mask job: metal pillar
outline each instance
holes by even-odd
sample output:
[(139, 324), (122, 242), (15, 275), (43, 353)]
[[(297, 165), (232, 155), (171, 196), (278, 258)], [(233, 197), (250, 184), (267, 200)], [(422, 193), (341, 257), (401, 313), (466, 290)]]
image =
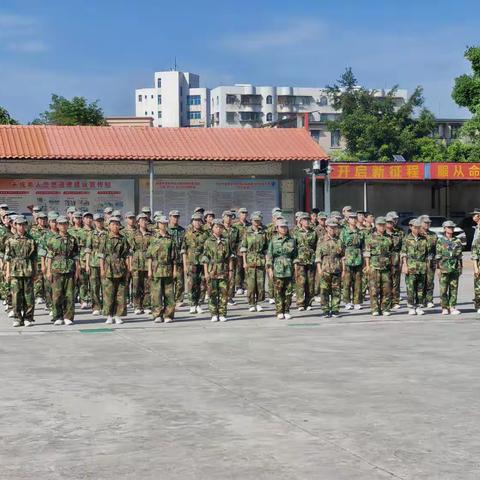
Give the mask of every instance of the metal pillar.
[(317, 207), (317, 184), (316, 186), (317, 181), (316, 178), (317, 178), (315, 173), (312, 173), (311, 178), (312, 185), (311, 192), (311, 207), (312, 209)]
[(330, 178), (329, 174), (326, 174), (324, 178), (324, 209), (327, 214), (330, 214), (331, 210), (331, 191)]
[(364, 211), (368, 211), (368, 204), (367, 187), (367, 183), (368, 182), (364, 181), (363, 186), (363, 207)]
[(153, 160), (149, 160), (149, 191), (150, 209), (152, 216), (153, 214), (153, 201), (154, 181), (154, 164)]

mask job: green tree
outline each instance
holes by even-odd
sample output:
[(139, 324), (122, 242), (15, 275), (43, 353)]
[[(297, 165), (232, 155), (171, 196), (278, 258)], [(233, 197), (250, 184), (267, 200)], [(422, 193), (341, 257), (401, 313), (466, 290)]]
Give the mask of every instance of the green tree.
[(359, 86), (356, 78), (351, 68), (347, 68), (339, 80), (332, 86), (326, 87), (334, 108), (341, 112), (337, 120), (328, 123), (329, 131), (339, 130), (346, 142), (346, 153), (351, 159), (373, 161), (391, 161), (394, 154), (402, 155), (408, 160), (418, 159), (425, 145), (424, 138), (430, 135), (436, 123), (433, 114), (425, 108), (422, 88), (418, 86), (408, 100), (404, 104), (399, 104), (396, 95), (398, 87), (396, 86), (386, 92), (371, 91)]
[(74, 97), (70, 100), (56, 94), (52, 94), (51, 102), (48, 110), (40, 114), (38, 118), (33, 121), (32, 124), (61, 125), (61, 126), (84, 125), (88, 125), (101, 126), (106, 124), (102, 108), (98, 104), (98, 100), (90, 103), (83, 97)]
[(18, 123), (16, 120), (11, 117), (8, 111), (4, 108), (0, 106), (0, 125), (17, 125)]
[(472, 114), (472, 118), (466, 122), (462, 128), (461, 134), (473, 143), (480, 143), (480, 47), (471, 46), (466, 49), (464, 56), (471, 64), (472, 71), (471, 75), (464, 74), (456, 78), (452, 94), (452, 98), (459, 106), (466, 107)]

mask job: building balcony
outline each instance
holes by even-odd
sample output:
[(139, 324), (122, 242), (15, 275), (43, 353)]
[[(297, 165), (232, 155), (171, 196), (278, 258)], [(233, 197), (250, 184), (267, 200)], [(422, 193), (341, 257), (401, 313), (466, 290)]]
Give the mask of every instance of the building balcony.
[(262, 104), (262, 96), (260, 95), (241, 95), (241, 99), (240, 102), (242, 106), (261, 106)]

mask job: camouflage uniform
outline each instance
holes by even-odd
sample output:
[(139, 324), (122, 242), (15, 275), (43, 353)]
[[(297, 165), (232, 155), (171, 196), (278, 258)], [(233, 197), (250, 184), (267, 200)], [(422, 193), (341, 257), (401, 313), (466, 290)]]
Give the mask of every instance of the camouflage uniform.
[[(45, 262), (45, 266), (46, 268), (48, 250), (47, 249), (48, 242), (50, 238), (54, 237), (58, 234), (50, 229), (49, 228), (43, 237), (42, 242), (38, 245), (37, 254), (39, 257), (43, 257), (43, 261)], [(44, 277), (45, 300), (45, 304), (47, 309), (52, 310), (52, 285), (50, 281), (46, 275)]]
[[(6, 301), (8, 305), (12, 305), (12, 296), (11, 292), (10, 285), (11, 280), (6, 281), (5, 276), (5, 263), (3, 263), (2, 268), (1, 283), (0, 288), (1, 298)], [(0, 256), (2, 260), (4, 260), (6, 240), (14, 235), (9, 228), (5, 227), (0, 230)]]
[(101, 249), (101, 243), (106, 238), (107, 232), (106, 230), (96, 230), (88, 237), (85, 250), (89, 255), (89, 268), (90, 272), (89, 277), (90, 290), (92, 303), (92, 310), (101, 312), (102, 308), (102, 281), (100, 273), (100, 264), (99, 253)]
[[(272, 222), (266, 226), (266, 234), (268, 242), (270, 242), (277, 234), (276, 227), (275, 223)], [(268, 280), (268, 290), (269, 298), (272, 299), (274, 298), (274, 290), (273, 281)]]
[[(136, 228), (128, 225), (121, 229), (121, 233), (127, 240), (130, 246), (132, 244), (133, 238), (137, 232), (137, 228)], [(131, 272), (127, 272), (127, 303), (133, 304), (133, 296), (132, 277), (130, 273)]]
[(34, 292), (35, 298), (38, 298), (46, 300), (46, 293), (45, 280), (44, 275), (42, 269), (42, 255), (40, 249), (45, 248), (44, 242), (44, 238), (49, 229), (45, 228), (35, 225), (30, 228), (29, 234), (34, 240), (37, 246), (37, 264), (35, 272), (34, 285)]
[(25, 321), (34, 322), (34, 309), (35, 301), (33, 280), (34, 278), (37, 260), (37, 247), (35, 241), (28, 236), (21, 236), (17, 234), (8, 238), (5, 247), (5, 255), (4, 259), (9, 265), (14, 315), (22, 325)]
[[(472, 244), (471, 257), (472, 261), (476, 263), (479, 268), (479, 273), (480, 271), (480, 236), (479, 234)], [(480, 273), (478, 275), (474, 275), (474, 300), (475, 310), (480, 310)]]
[[(319, 242), (323, 242), (324, 238), (326, 235), (326, 227), (319, 224), (319, 225), (316, 226), (315, 231), (317, 235), (317, 246)], [(321, 282), (321, 277), (316, 270), (315, 275), (315, 296), (320, 296), (321, 290), (320, 286)]]
[(229, 244), (230, 250), (233, 254), (232, 261), (232, 275), (228, 279), (228, 288), (229, 300), (232, 300), (235, 295), (235, 280), (237, 268), (237, 260), (236, 253), (239, 247), (240, 241), (240, 234), (238, 229), (235, 224), (230, 227), (225, 227), (224, 230), (223, 235), (227, 240)]
[(115, 235), (109, 231), (101, 243), (98, 258), (104, 261), (104, 276), (102, 280), (103, 304), (103, 312), (106, 317), (120, 317), (126, 315), (126, 299), (127, 277), (127, 260), (130, 254), (130, 248), (126, 238), (122, 235)]
[(237, 249), (236, 262), (235, 289), (245, 290), (245, 282), (246, 272), (245, 267), (243, 263), (243, 257), (240, 251), (242, 241), (245, 235), (247, 230), (250, 226), (249, 222), (242, 223), (239, 221), (234, 225), (238, 231), (239, 237), (237, 244), (238, 250)]
[(316, 269), (315, 258), (317, 242), (317, 237), (316, 232), (310, 228), (305, 229), (298, 227), (295, 231), (293, 238), (295, 238), (297, 246), (297, 256), (294, 262), (296, 266), (295, 272), (296, 294), (296, 303), (298, 308), (305, 308), (311, 306), (315, 293), (315, 271)]
[(144, 234), (138, 229), (136, 233), (131, 239), (130, 246), (132, 253), (131, 266), (131, 270), (133, 293), (134, 308), (142, 311), (145, 308), (149, 309), (151, 304), (150, 297), (150, 280), (148, 277), (148, 271), (146, 258), (146, 254), (150, 243), (153, 238), (153, 234), (147, 230)]
[(362, 251), (364, 247), (364, 237), (360, 231), (356, 228), (352, 230), (348, 225), (340, 232), (340, 238), (345, 249), (344, 274), (342, 282), (343, 286), (343, 300), (347, 305), (352, 303), (358, 305), (362, 303), (362, 272), (363, 266)]
[(80, 272), (80, 276), (76, 282), (76, 297), (83, 303), (87, 303), (90, 301), (89, 284), (88, 275), (86, 271), (85, 258), (86, 257), (85, 248), (86, 243), (89, 232), (82, 227), (76, 227), (74, 226), (68, 229), (68, 233), (76, 239), (78, 244), (79, 252)]
[(458, 284), (460, 276), (462, 272), (462, 263), (463, 247), (461, 241), (457, 238), (453, 237), (451, 240), (445, 237), (440, 237), (436, 245), (436, 259), (440, 273), (440, 291), (441, 307), (444, 309), (455, 308), (457, 303)]
[(178, 225), (174, 227), (170, 225), (167, 230), (170, 236), (174, 239), (176, 255), (175, 261), (176, 269), (174, 281), (175, 303), (182, 303), (185, 291), (185, 274), (184, 270), (182, 253), (185, 235), (185, 229)]
[(73, 321), (75, 310), (75, 278), (76, 264), (79, 260), (79, 250), (77, 240), (71, 235), (67, 233), (64, 237), (59, 234), (55, 234), (50, 237), (47, 243), (47, 257), (51, 264), (50, 270), (52, 275), (51, 287), (52, 289), (52, 299), (53, 321), (67, 319)]
[(322, 242), (318, 242), (316, 252), (316, 263), (320, 264), (321, 273), (320, 277), (321, 301), (321, 305), (326, 314), (338, 314), (340, 305), (341, 297), (342, 258), (344, 257), (344, 249), (343, 244), (339, 237), (332, 237), (326, 234)]
[(150, 289), (151, 293), (152, 317), (156, 318), (168, 318), (173, 319), (175, 311), (175, 300), (173, 270), (178, 258), (176, 252), (176, 240), (168, 234), (164, 236), (157, 234), (151, 240), (146, 253), (146, 258), (151, 260), (151, 269), (152, 273)]
[(429, 253), (429, 247), (428, 242), (425, 236), (421, 235), (416, 237), (410, 232), (405, 238), (402, 245), (401, 257), (406, 259), (408, 269), (409, 273), (405, 277), (407, 292), (408, 303), (414, 307), (418, 307), (424, 305), (424, 295), (426, 272)]
[(201, 261), (204, 244), (209, 235), (202, 230), (197, 231), (192, 228), (186, 232), (184, 240), (184, 252), (186, 255), (188, 268), (187, 275), (187, 282), (190, 299), (190, 306), (192, 307), (200, 305), (202, 293), (201, 288), (203, 276), (203, 267)]
[(425, 306), (429, 303), (433, 303), (433, 297), (435, 278), (435, 274), (436, 266), (435, 259), (437, 239), (437, 235), (433, 232), (429, 230), (425, 234), (428, 244), (428, 259), (426, 269), (426, 273), (424, 289), (424, 302)]
[(252, 227), (248, 227), (242, 240), (240, 247), (240, 254), (246, 256), (245, 273), (245, 278), (248, 300), (250, 307), (254, 306), (258, 303), (265, 301), (265, 259), (268, 247), (268, 242), (266, 232), (262, 227), (255, 231)]
[(401, 229), (395, 228), (392, 233), (386, 232), (390, 237), (393, 243), (392, 258), (392, 305), (400, 305), (400, 293), (401, 271), (401, 260), (400, 256), (403, 240), (405, 235)]
[(275, 303), (275, 307), (277, 315), (282, 314), (289, 313), (290, 309), (293, 292), (294, 261), (297, 256), (297, 247), (295, 239), (288, 235), (282, 238), (278, 235), (274, 235), (269, 243), (267, 257), (267, 267), (273, 269), (273, 284)]
[(375, 232), (368, 236), (365, 247), (364, 257), (369, 259), (369, 289), (371, 308), (372, 312), (382, 313), (389, 312), (391, 308), (392, 290), (391, 278), (393, 243), (392, 238), (388, 235)]
[(229, 271), (231, 259), (235, 256), (227, 236), (218, 237), (212, 235), (205, 241), (202, 258), (202, 263), (206, 265), (209, 278), (208, 279), (211, 295), (209, 301), (209, 309), (212, 316), (226, 316), (229, 297), (229, 286), (233, 281), (233, 271)]

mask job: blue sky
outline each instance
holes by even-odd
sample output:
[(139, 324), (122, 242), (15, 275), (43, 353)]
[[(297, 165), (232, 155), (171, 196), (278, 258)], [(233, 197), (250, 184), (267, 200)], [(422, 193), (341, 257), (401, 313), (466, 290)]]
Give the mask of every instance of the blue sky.
[(153, 86), (153, 71), (172, 68), (176, 56), (179, 69), (200, 73), (202, 85), (211, 87), (232, 83), (250, 83), (261, 85), (323, 86), (336, 80), (346, 66), (351, 66), (362, 86), (384, 88), (397, 84), (410, 90), (419, 84), (424, 87), (427, 104), (437, 116), (467, 116), (467, 112), (456, 107), (450, 97), (454, 77), (469, 71), (463, 55), (466, 45), (480, 44), (480, 2), (476, 0), (356, 1), (296, 0), (191, 1), (175, 2), (159, 0), (1, 0), (0, 5), (0, 103), (22, 122), (28, 122), (47, 107), (51, 92), (67, 96), (82, 95), (91, 100), (99, 99), (106, 115), (134, 115), (134, 88)]

